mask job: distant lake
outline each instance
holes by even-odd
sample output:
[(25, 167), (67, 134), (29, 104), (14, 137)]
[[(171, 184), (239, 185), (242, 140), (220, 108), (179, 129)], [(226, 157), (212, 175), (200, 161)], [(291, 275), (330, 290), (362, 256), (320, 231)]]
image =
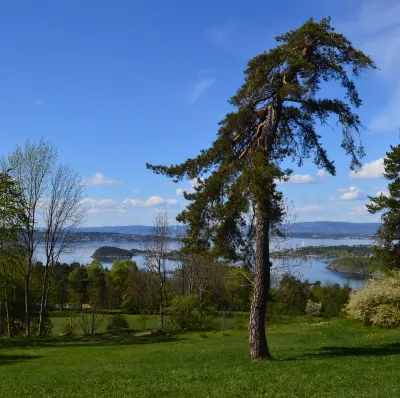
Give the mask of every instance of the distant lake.
[[(351, 275), (336, 272), (325, 269), (327, 259), (321, 258), (310, 258), (306, 260), (284, 259), (272, 259), (274, 267), (281, 271), (288, 271), (303, 280), (308, 279), (311, 283), (316, 281), (338, 283), (341, 285), (348, 283), (354, 288), (362, 286), (364, 281)], [(90, 263), (93, 259), (91, 257), (95, 250), (103, 246), (111, 246), (129, 250), (132, 249), (143, 249), (143, 243), (137, 242), (118, 243), (110, 242), (102, 242), (98, 243), (81, 243), (76, 245), (73, 253), (66, 253), (61, 256), (60, 261), (65, 263), (78, 262), (82, 264)], [(293, 238), (285, 242), (280, 246), (274, 249), (292, 248), (303, 246), (326, 246), (349, 245), (368, 245), (373, 244), (373, 240), (361, 239), (315, 239)], [(134, 256), (132, 259), (141, 267), (145, 266), (143, 256)], [(44, 251), (43, 246), (39, 246), (36, 255), (38, 260), (43, 260)], [(111, 267), (113, 261), (102, 261), (103, 265), (107, 268)], [(168, 261), (168, 268), (173, 269), (176, 264), (172, 261)], [(171, 243), (170, 250), (177, 249), (176, 244)]]

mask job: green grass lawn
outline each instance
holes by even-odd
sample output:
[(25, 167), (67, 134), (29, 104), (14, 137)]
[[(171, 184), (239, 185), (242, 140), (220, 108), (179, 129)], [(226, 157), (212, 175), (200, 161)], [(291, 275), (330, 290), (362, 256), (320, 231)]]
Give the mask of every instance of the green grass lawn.
[(56, 336), (52, 338), (28, 340), (24, 339), (2, 340), (0, 354), (0, 397), (225, 397), (400, 397), (400, 330), (386, 330), (375, 328), (365, 328), (343, 319), (317, 323), (305, 322), (271, 326), (268, 330), (270, 348), (276, 360), (269, 362), (250, 362), (248, 355), (247, 335), (245, 330), (239, 330), (181, 334), (171, 338), (151, 335), (145, 332), (131, 332), (117, 336), (98, 335), (93, 337), (79, 337), (68, 339)]

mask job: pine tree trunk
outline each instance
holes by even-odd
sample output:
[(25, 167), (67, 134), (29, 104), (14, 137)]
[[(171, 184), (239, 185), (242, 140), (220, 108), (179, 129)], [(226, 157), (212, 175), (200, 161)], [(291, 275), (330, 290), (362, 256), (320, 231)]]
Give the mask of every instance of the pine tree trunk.
[(268, 348), (265, 330), (265, 324), (266, 308), (270, 285), (270, 271), (269, 248), (269, 236), (270, 220), (258, 209), (256, 225), (256, 250), (255, 275), (253, 289), (253, 296), (250, 313), (249, 328), (249, 342), (251, 359), (255, 360), (268, 359), (272, 359)]

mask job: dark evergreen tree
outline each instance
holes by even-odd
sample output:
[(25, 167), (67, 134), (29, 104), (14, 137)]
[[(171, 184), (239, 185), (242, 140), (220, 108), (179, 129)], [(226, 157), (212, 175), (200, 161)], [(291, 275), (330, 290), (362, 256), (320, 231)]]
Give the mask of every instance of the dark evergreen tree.
[(389, 270), (396, 269), (400, 269), (400, 145), (395, 147), (391, 145), (391, 151), (387, 153), (384, 162), (385, 173), (384, 174), (385, 178), (391, 181), (388, 186), (389, 193), (388, 197), (382, 194), (377, 197), (370, 197), (371, 202), (367, 207), (370, 213), (375, 214), (378, 212), (383, 212), (381, 217), (382, 225), (378, 231), (378, 240), (380, 244), (375, 250), (378, 261), (383, 269)]
[[(249, 325), (250, 354), (253, 359), (270, 359), (265, 333), (265, 315), (270, 283), (270, 260), (269, 245), (271, 235), (281, 220), (284, 211), (281, 202), (282, 195), (276, 189), (275, 180), (283, 178), (284, 173), (279, 167), (282, 160), (289, 157), (301, 165), (304, 159), (312, 156), (316, 165), (334, 175), (335, 167), (322, 146), (317, 129), (318, 124), (327, 124), (331, 117), (336, 117), (343, 134), (342, 146), (347, 154), (351, 156), (351, 168), (357, 167), (364, 151), (355, 138), (362, 128), (358, 115), (352, 111), (362, 104), (351, 75), (357, 76), (362, 71), (375, 68), (373, 61), (359, 50), (355, 49), (347, 38), (335, 32), (328, 17), (317, 24), (311, 19), (299, 28), (276, 38), (278, 46), (251, 59), (245, 72), (245, 82), (230, 102), (236, 109), (227, 115), (221, 123), (217, 138), (209, 149), (203, 150), (197, 157), (171, 167), (147, 165), (154, 172), (166, 175), (177, 181), (186, 178), (198, 178), (198, 184), (194, 193), (186, 193), (184, 197), (192, 202), (178, 217), (178, 221), (188, 224), (187, 247), (197, 250), (208, 250), (217, 256), (238, 259), (245, 242), (243, 232), (250, 207), (255, 208), (255, 244), (256, 248), (254, 285)], [(344, 99), (320, 98), (321, 82), (337, 82), (343, 87), (345, 94)]]

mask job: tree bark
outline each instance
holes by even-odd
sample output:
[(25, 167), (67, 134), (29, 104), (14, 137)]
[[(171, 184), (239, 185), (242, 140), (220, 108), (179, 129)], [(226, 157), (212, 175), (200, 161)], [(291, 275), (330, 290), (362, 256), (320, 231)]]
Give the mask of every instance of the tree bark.
[[(266, 309), (270, 286), (270, 268), (271, 268), (269, 247), (270, 239), (271, 213), (271, 200), (267, 191), (265, 201), (258, 204), (256, 211), (256, 247), (255, 274), (253, 288), (253, 298), (250, 311), (249, 330), (249, 335), (250, 355), (253, 360), (267, 359), (272, 359), (268, 347), (265, 331)], [(282, 102), (278, 94), (269, 105), (266, 118), (263, 125), (263, 133), (261, 143), (266, 159), (269, 159), (272, 152), (281, 115)], [(270, 182), (273, 185), (273, 176)]]
[(265, 330), (265, 324), (266, 308), (270, 285), (270, 271), (269, 248), (269, 231), (270, 223), (268, 219), (261, 210), (258, 210), (256, 225), (256, 255), (255, 274), (253, 290), (253, 296), (250, 313), (249, 328), (249, 335), (250, 355), (253, 360), (260, 359), (272, 359), (268, 348)]

